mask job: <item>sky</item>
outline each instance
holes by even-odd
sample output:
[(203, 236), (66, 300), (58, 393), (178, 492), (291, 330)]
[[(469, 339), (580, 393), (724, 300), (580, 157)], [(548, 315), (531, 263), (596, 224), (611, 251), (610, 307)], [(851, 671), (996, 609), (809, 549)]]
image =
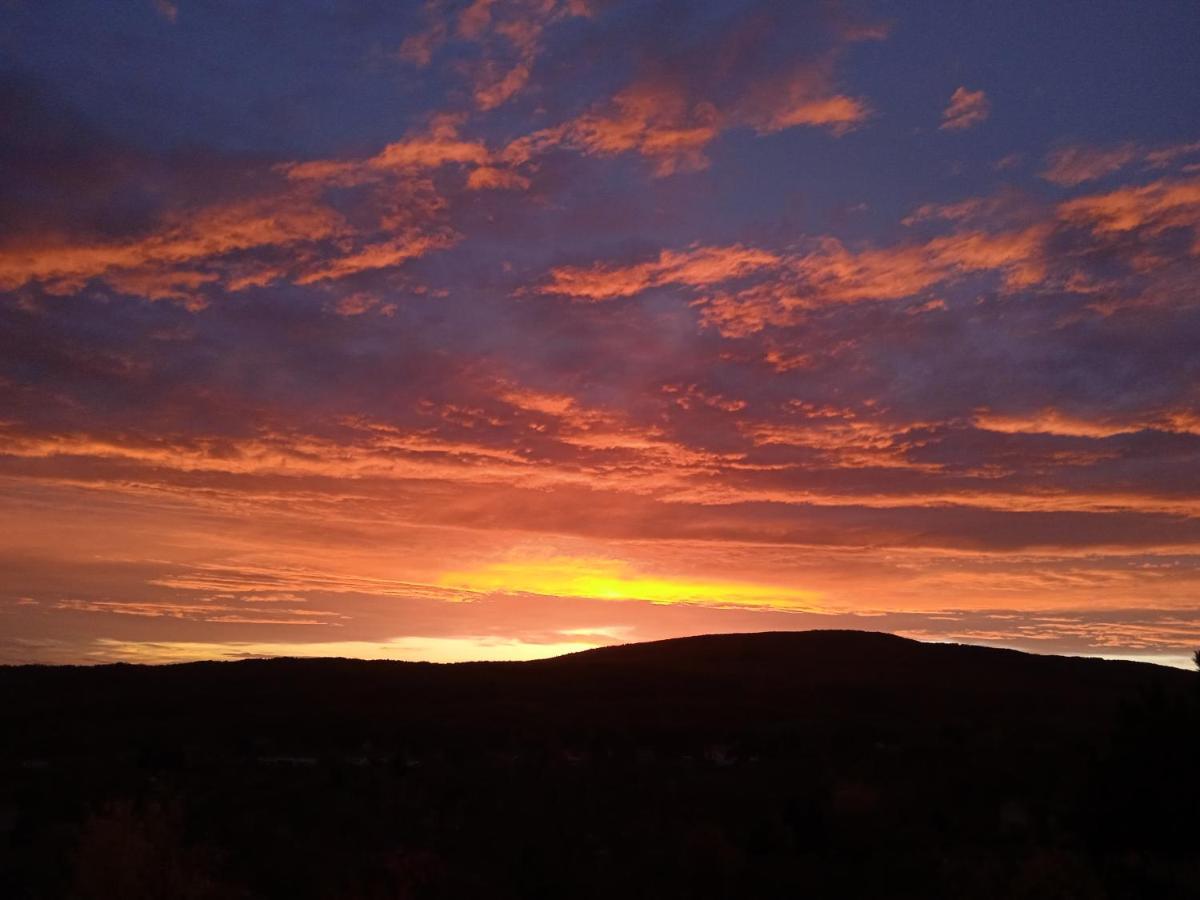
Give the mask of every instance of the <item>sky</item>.
[(1200, 5), (1189, 2), (803, 2), (799, 0), (430, 0), (426, 1), (0, 0), (0, 662), (98, 663), (305, 655), (438, 660), (534, 658), (614, 643), (714, 632), (850, 627), (1048, 652), (1134, 658), (1183, 665), (1200, 641), (1200, 53)]

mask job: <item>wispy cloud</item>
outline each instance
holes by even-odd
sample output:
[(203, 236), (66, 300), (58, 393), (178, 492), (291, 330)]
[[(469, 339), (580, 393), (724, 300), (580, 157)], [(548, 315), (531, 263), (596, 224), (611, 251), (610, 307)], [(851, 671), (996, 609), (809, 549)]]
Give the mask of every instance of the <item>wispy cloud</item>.
[(1103, 147), (1083, 145), (1068, 145), (1057, 148), (1048, 155), (1040, 177), (1055, 184), (1070, 187), (1111, 175), (1136, 162), (1149, 169), (1163, 169), (1189, 157), (1200, 156), (1200, 141), (1148, 148), (1131, 141), (1116, 145)]
[(177, 21), (179, 11), (177, 4), (168, 0), (153, 0), (153, 6), (157, 13), (164, 19), (172, 24)]
[(960, 85), (952, 94), (948, 105), (943, 112), (941, 130), (967, 130), (985, 121), (990, 115), (991, 103), (983, 90), (970, 90)]

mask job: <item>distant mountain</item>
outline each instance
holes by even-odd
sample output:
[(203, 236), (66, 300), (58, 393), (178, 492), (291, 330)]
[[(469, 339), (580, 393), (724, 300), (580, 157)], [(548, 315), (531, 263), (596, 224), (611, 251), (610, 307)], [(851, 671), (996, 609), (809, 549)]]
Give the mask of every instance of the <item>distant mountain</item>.
[[(444, 664), (289, 658), (149, 666), (119, 664), (93, 667), (0, 667), (0, 679), (16, 746), (30, 743), (47, 754), (102, 735), (107, 742), (218, 744), (234, 735), (333, 748), (378, 739), (434, 742), (451, 734), (470, 734), (482, 740), (506, 740), (509, 733), (620, 728), (691, 731), (812, 729), (857, 723), (902, 730), (954, 716), (966, 724), (1004, 720), (1015, 734), (1033, 729), (1055, 732), (1089, 728), (1147, 691), (1186, 692), (1192, 673), (1147, 664), (1039, 655), (972, 646), (924, 643), (881, 633), (848, 630), (709, 635), (601, 648), (540, 661)], [(208, 724), (204, 734), (191, 727), (198, 716)]]
[(795, 678), (857, 683), (910, 679), (939, 681), (952, 673), (986, 681), (1001, 675), (1007, 688), (1015, 691), (1059, 677), (1078, 687), (1136, 685), (1149, 682), (1184, 683), (1190, 673), (1146, 663), (1045, 655), (972, 645), (922, 642), (887, 633), (849, 630), (812, 630), (704, 635), (598, 648), (536, 662), (530, 665), (563, 666), (633, 666), (640, 669), (711, 671), (715, 669), (730, 674), (756, 675), (779, 671)]
[[(444, 710), (450, 703), (461, 716), (472, 712), (480, 729), (494, 724), (497, 708), (518, 719), (554, 715), (570, 721), (597, 714), (596, 726), (614, 714), (624, 721), (643, 714), (652, 725), (662, 711), (748, 720), (746, 713), (790, 719), (828, 712), (850, 720), (877, 707), (914, 714), (961, 707), (962, 713), (1009, 710), (1022, 718), (1102, 714), (1148, 690), (1180, 691), (1193, 681), (1192, 673), (1136, 662), (1019, 653), (1013, 650), (914, 641), (880, 632), (828, 630), (709, 635), (601, 648), (531, 662), (466, 662), (455, 664), (337, 659), (263, 659), (154, 666), (0, 666), (0, 688), (4, 689), (10, 722), (26, 721), (25, 736), (37, 740), (41, 716), (53, 718), (55, 731), (70, 730), (73, 721), (104, 728), (125, 717), (135, 723), (152, 714), (157, 734), (172, 722), (202, 711), (216, 725), (251, 717), (264, 726), (296, 716), (315, 722), (323, 716), (368, 727), (385, 712), (436, 728), (445, 725)], [(455, 720), (455, 727), (473, 727), (470, 718)]]
[(535, 662), (438, 664), (328, 659), (284, 659), (146, 666), (0, 667), (0, 896), (11, 897), (512, 897), (950, 897), (1192, 898), (1200, 881), (1200, 675), (1165, 667), (914, 641), (879, 632), (813, 631), (703, 636), (602, 648)]

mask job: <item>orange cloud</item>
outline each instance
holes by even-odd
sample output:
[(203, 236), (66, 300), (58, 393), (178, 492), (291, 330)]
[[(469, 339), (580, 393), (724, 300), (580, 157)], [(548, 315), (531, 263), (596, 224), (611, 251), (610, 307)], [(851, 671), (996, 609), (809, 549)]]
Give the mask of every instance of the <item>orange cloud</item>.
[(1174, 163), (1179, 159), (1194, 155), (1200, 154), (1200, 141), (1193, 141), (1180, 144), (1166, 146), (1146, 151), (1144, 157), (1147, 166), (1151, 168), (1164, 168)]
[(935, 464), (914, 464), (909, 457), (909, 451), (921, 446), (921, 440), (912, 435), (931, 424), (917, 422), (891, 423), (869, 416), (860, 415), (853, 409), (806, 405), (794, 411), (799, 414), (781, 421), (741, 423), (740, 428), (758, 447), (782, 446), (806, 448), (819, 451), (828, 465), (853, 468), (862, 466), (937, 471), (942, 467)]
[(90, 279), (112, 275), (128, 288), (147, 286), (153, 296), (170, 296), (178, 290), (215, 280), (216, 276), (189, 268), (236, 253), (266, 247), (291, 247), (345, 234), (348, 226), (339, 213), (318, 203), (311, 194), (284, 193), (208, 207), (191, 214), (172, 213), (157, 231), (143, 238), (106, 242), (87, 242), (50, 237), (0, 249), (0, 290), (10, 290), (32, 281), (42, 282), (53, 290), (76, 290)]
[(779, 265), (780, 257), (770, 252), (737, 245), (723, 247), (695, 247), (683, 252), (662, 251), (655, 261), (627, 266), (558, 267), (550, 272), (550, 281), (539, 289), (542, 293), (557, 294), (592, 300), (604, 300), (630, 296), (650, 288), (674, 283), (692, 287), (709, 285), (741, 277), (758, 270)]
[[(1152, 235), (1171, 228), (1189, 228), (1194, 230), (1200, 227), (1200, 179), (1174, 181), (1162, 180), (1141, 186), (1121, 188), (1108, 193), (1081, 197), (1064, 202), (1058, 208), (1059, 217), (1067, 222), (1089, 228), (1096, 234), (1126, 232), (1140, 230)], [(1200, 248), (1193, 248), (1193, 252), (1200, 252)]]
[(1074, 186), (1087, 181), (1098, 179), (1121, 169), (1141, 155), (1136, 145), (1128, 143), (1116, 147), (1098, 148), (1082, 146), (1070, 146), (1057, 149), (1048, 156), (1046, 167), (1040, 175), (1043, 179), (1062, 186)]
[(933, 239), (924, 244), (851, 252), (835, 239), (820, 240), (816, 251), (792, 260), (789, 268), (799, 276), (814, 302), (850, 302), (871, 299), (896, 299), (913, 295), (935, 284), (964, 273), (999, 269), (1011, 285), (1028, 285), (1039, 281), (1045, 269), (1038, 256), (1047, 229), (1039, 225), (1022, 230), (995, 234), (976, 231), (958, 233)]
[(1187, 410), (1174, 411), (1158, 414), (1149, 414), (1135, 418), (1104, 417), (1090, 418), (1069, 415), (1053, 408), (1047, 408), (1031, 414), (1018, 415), (981, 411), (973, 419), (977, 428), (1004, 433), (1047, 434), (1100, 439), (1127, 434), (1149, 429), (1167, 432), (1200, 435), (1200, 414)]
[[(567, 145), (588, 155), (609, 156), (634, 151), (651, 162), (655, 176), (702, 170), (710, 164), (705, 151), (725, 130), (748, 127), (763, 135), (801, 126), (822, 127), (839, 136), (867, 119), (870, 113), (865, 101), (838, 92), (834, 87), (832, 71), (835, 51), (813, 61), (742, 80), (727, 99), (718, 99), (720, 92), (713, 91), (710, 97), (703, 87), (672, 72), (643, 76), (573, 120), (513, 140), (502, 155), (511, 165), (522, 165), (550, 149)], [(874, 39), (883, 36), (878, 30), (864, 30), (842, 37), (846, 40)]]
[(746, 408), (748, 403), (744, 400), (730, 398), (722, 394), (707, 391), (696, 384), (679, 385), (669, 384), (662, 387), (662, 392), (672, 396), (675, 405), (682, 409), (691, 410), (706, 407), (726, 412), (738, 412)]
[(966, 130), (985, 121), (990, 116), (990, 102), (983, 90), (971, 91), (961, 85), (952, 93), (948, 107), (943, 112), (941, 130)]
[(457, 242), (458, 236), (448, 230), (437, 233), (427, 233), (414, 229), (408, 233), (379, 242), (365, 245), (356, 251), (334, 258), (327, 263), (317, 265), (297, 277), (294, 282), (302, 285), (346, 277), (359, 272), (396, 266), (411, 259), (421, 257), (432, 251), (449, 247)]
[[(793, 325), (809, 311), (832, 304), (904, 299), (972, 274), (997, 273), (1006, 292), (1041, 286), (1084, 295), (1106, 294), (1111, 286), (1091, 278), (1075, 263), (1076, 255), (1052, 244), (1065, 228), (1085, 228), (1098, 237), (1136, 231), (1148, 239), (1171, 229), (1188, 229), (1195, 237), (1191, 252), (1200, 255), (1200, 180), (1165, 180), (1067, 200), (1050, 210), (1039, 210), (1019, 198), (972, 198), (952, 204), (924, 204), (903, 221), (909, 225), (938, 218), (972, 225), (924, 241), (877, 248), (850, 249), (833, 237), (812, 239), (807, 251), (780, 252), (741, 245), (690, 248), (685, 251), (663, 250), (655, 260), (627, 265), (562, 266), (553, 268), (538, 292), (594, 300), (630, 297), (648, 289), (670, 285), (713, 290), (695, 301), (704, 322), (730, 337), (743, 337), (768, 327)], [(1138, 271), (1145, 271), (1170, 259), (1147, 247), (1125, 248), (1121, 256)], [(1019, 225), (992, 232), (981, 226), (995, 217)], [(727, 283), (741, 280), (750, 282), (730, 290)]]
[(842, 95), (830, 95), (819, 89), (824, 85), (799, 80), (781, 85), (765, 84), (758, 92), (772, 99), (747, 101), (726, 113), (707, 100), (690, 100), (684, 91), (666, 82), (639, 81), (616, 95), (607, 107), (588, 113), (556, 129), (514, 146), (513, 151), (518, 157), (532, 145), (566, 143), (592, 155), (611, 155), (634, 151), (651, 161), (658, 176), (703, 169), (709, 164), (704, 151), (724, 130), (744, 124), (763, 134), (798, 126), (825, 127), (840, 135), (868, 117), (864, 102)]
[(843, 95), (814, 99), (802, 99), (782, 105), (759, 126), (759, 130), (768, 133), (802, 125), (828, 127), (836, 134), (841, 134), (868, 118), (869, 112), (863, 101)]
[[(209, 284), (234, 292), (286, 277), (301, 285), (344, 276), (371, 269), (389, 267), (452, 245), (458, 236), (437, 221), (441, 211), (426, 185), (410, 184), (395, 192), (410, 195), (399, 215), (381, 220), (379, 232), (364, 234), (307, 189), (218, 205), (191, 212), (170, 213), (158, 229), (146, 236), (120, 241), (82, 241), (50, 236), (0, 248), (0, 290), (10, 290), (35, 281), (52, 293), (75, 292), (92, 279), (102, 279), (115, 289), (151, 299), (178, 299), (194, 310), (206, 305), (199, 290)], [(246, 255), (259, 252), (271, 254), (263, 260)]]
[(394, 314), (397, 308), (395, 303), (382, 303), (379, 298), (371, 294), (363, 292), (357, 292), (339, 298), (333, 305), (334, 311), (339, 315), (349, 317), (362, 315), (374, 309), (384, 316), (390, 316)]
[(422, 31), (411, 35), (405, 38), (396, 53), (396, 58), (403, 62), (422, 68), (428, 66), (437, 50), (444, 44), (446, 37), (446, 30), (443, 23), (439, 22)]
[(510, 169), (506, 169), (489, 166), (481, 166), (472, 170), (467, 181), (467, 187), (471, 190), (510, 189), (521, 190), (530, 187), (530, 179)]
[(1146, 168), (1155, 169), (1166, 168), (1178, 160), (1200, 152), (1200, 142), (1185, 143), (1150, 149), (1132, 142), (1126, 142), (1119, 145), (1107, 147), (1094, 147), (1083, 145), (1071, 145), (1058, 148), (1049, 154), (1041, 177), (1055, 184), (1068, 187), (1104, 177), (1120, 170), (1135, 162), (1142, 162)]
[[(832, 59), (830, 55), (814, 63), (806, 63), (780, 75), (764, 78), (751, 85), (744, 96), (735, 103), (730, 121), (752, 127), (761, 135), (799, 126), (827, 127), (834, 135), (841, 135), (867, 119), (870, 113), (865, 101), (836, 92), (833, 88)], [(863, 37), (875, 38), (883, 35), (872, 33)]]
[[(178, 300), (194, 310), (205, 306), (205, 286), (233, 291), (262, 286), (283, 278), (305, 285), (397, 265), (457, 243), (458, 235), (444, 224), (446, 202), (425, 173), (448, 165), (470, 168), (466, 186), (472, 190), (526, 188), (528, 180), (513, 171), (491, 165), (491, 154), (482, 142), (461, 139), (456, 117), (436, 117), (427, 129), (390, 144), (369, 159), (315, 160), (276, 166), (289, 183), (257, 195), (190, 210), (169, 210), (149, 234), (118, 240), (94, 240), (55, 234), (27, 236), (0, 248), (0, 290), (11, 290), (34, 281), (51, 293), (75, 292), (92, 279), (101, 279), (116, 290), (152, 299)], [(363, 215), (349, 217), (326, 201), (325, 190), (335, 187), (366, 187), (365, 203), (376, 216), (374, 229)]]
[(810, 310), (831, 304), (903, 299), (967, 274), (998, 271), (1009, 289), (1034, 285), (1046, 277), (1042, 249), (1049, 228), (1036, 225), (1023, 229), (995, 234), (971, 231), (935, 238), (925, 243), (853, 252), (834, 238), (820, 238), (811, 252), (784, 258), (777, 276), (735, 292), (721, 290), (697, 301), (703, 321), (730, 337), (749, 335), (771, 325), (790, 325)]
[(949, 203), (923, 203), (901, 221), (902, 225), (911, 226), (930, 221), (941, 220), (953, 222), (986, 221), (993, 224), (997, 220), (1004, 221), (1011, 217), (1019, 217), (1036, 213), (1029, 202), (1019, 195), (1006, 192), (989, 197), (972, 197)]
[(505, 387), (500, 394), (501, 399), (522, 410), (561, 417), (577, 409), (575, 398), (566, 394), (550, 393), (517, 387)]
[(477, 40), (491, 24), (492, 18), (491, 9), (497, 0), (475, 0), (458, 15), (458, 32), (460, 36), (470, 40)]
[(168, 618), (193, 620), (202, 622), (299, 626), (336, 626), (337, 620), (347, 618), (333, 611), (271, 607), (270, 618), (252, 609), (234, 605), (208, 602), (190, 603), (175, 601), (122, 601), (74, 600), (57, 601), (55, 609), (149, 618)]
[(508, 0), (502, 4), (494, 0), (473, 0), (454, 17), (446, 12), (443, 4), (435, 1), (426, 4), (425, 13), (430, 22), (424, 29), (407, 37), (395, 55), (402, 61), (420, 67), (428, 66), (439, 49), (453, 39), (476, 46), (480, 58), (466, 66), (476, 107), (482, 110), (492, 110), (516, 96), (528, 83), (538, 56), (542, 53), (544, 32), (550, 25), (568, 18), (591, 15), (586, 0)]
[[(105, 273), (105, 280), (119, 292), (142, 297), (153, 301), (166, 299), (180, 301), (189, 309), (196, 311), (208, 304), (198, 289), (217, 281), (221, 278), (217, 273), (183, 269), (166, 269), (142, 268), (130, 270), (110, 270)], [(227, 286), (231, 290), (239, 290), (238, 283), (230, 281)]]
[(643, 82), (632, 86), (617, 94), (605, 110), (587, 113), (558, 130), (563, 140), (588, 154), (613, 155), (634, 150), (653, 161), (656, 174), (661, 175), (704, 168), (708, 164), (702, 150), (720, 133), (719, 117), (715, 107), (705, 102), (690, 103), (683, 93), (668, 85)]
[[(544, 32), (550, 26), (568, 18), (590, 16), (587, 0), (519, 0), (501, 6), (497, 17), (495, 0), (475, 0), (459, 17), (459, 33), (464, 37), (484, 44), (485, 56), (473, 74), (473, 96), (477, 107), (482, 110), (491, 110), (505, 103), (518, 94), (529, 83), (537, 57), (542, 53)], [(515, 61), (500, 62), (488, 39), (489, 34), (506, 42), (516, 56)]]
[(432, 121), (428, 129), (387, 145), (375, 156), (359, 160), (318, 160), (285, 164), (279, 167), (291, 180), (324, 182), (341, 186), (354, 186), (385, 176), (438, 168), (449, 165), (486, 166), (491, 162), (491, 154), (482, 142), (463, 140), (459, 134), (460, 119), (452, 116), (438, 116)]
[(962, 231), (917, 244), (851, 251), (835, 238), (818, 238), (808, 253), (785, 254), (739, 245), (691, 248), (683, 252), (663, 250), (656, 260), (630, 265), (561, 266), (551, 270), (548, 281), (538, 288), (539, 292), (591, 300), (606, 300), (631, 296), (652, 288), (673, 284), (691, 288), (718, 287), (730, 281), (766, 274), (767, 278), (733, 292), (724, 289), (697, 300), (704, 321), (730, 336), (743, 336), (769, 325), (789, 325), (799, 313), (829, 304), (905, 298), (967, 274), (992, 271), (1000, 273), (1007, 289), (1035, 286), (1047, 277), (1044, 244), (1052, 230), (1048, 223), (1039, 223), (1004, 232)]

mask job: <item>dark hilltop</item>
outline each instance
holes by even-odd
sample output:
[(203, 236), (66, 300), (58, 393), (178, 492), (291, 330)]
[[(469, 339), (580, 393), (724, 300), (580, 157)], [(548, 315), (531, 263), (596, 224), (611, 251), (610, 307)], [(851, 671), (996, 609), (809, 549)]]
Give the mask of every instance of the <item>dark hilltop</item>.
[(705, 636), (605, 648), (537, 662), (439, 664), (289, 658), (154, 666), (0, 667), (5, 724), (0, 752), (0, 894), (7, 898), (79, 897), (182, 898), (733, 897), (1162, 898), (1200, 897), (1200, 675), (1151, 665), (919, 642), (879, 633), (820, 631)]

